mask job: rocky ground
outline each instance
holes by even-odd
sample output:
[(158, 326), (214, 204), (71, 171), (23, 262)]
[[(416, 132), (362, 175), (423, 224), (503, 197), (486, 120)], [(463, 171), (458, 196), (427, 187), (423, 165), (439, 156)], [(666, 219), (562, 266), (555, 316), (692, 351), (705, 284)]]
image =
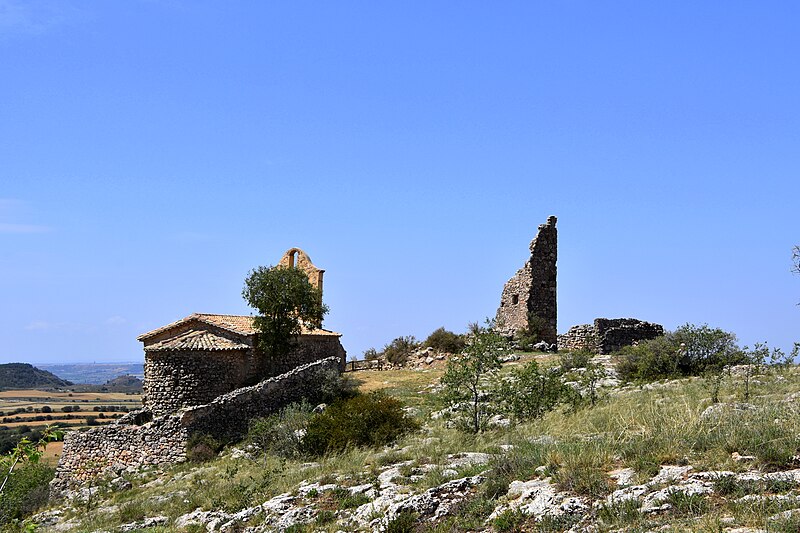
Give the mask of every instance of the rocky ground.
[[(774, 460), (764, 451), (770, 444), (752, 446), (723, 438), (720, 444), (698, 443), (727, 427), (752, 426), (750, 433), (774, 431), (760, 442), (782, 439), (782, 445), (800, 451), (800, 436), (796, 424), (800, 379), (794, 369), (754, 380), (761, 393), (745, 403), (730, 394), (726, 402), (710, 405), (698, 380), (678, 380), (639, 387), (622, 384), (612, 375), (605, 380), (603, 406), (577, 413), (557, 412), (530, 426), (498, 424), (496, 429), (477, 436), (464, 435), (449, 427), (423, 399), (410, 408), (426, 421), (421, 433), (383, 450), (355, 450), (343, 456), (302, 463), (267, 460), (245, 444), (225, 450), (218, 459), (203, 465), (185, 465), (165, 471), (124, 472), (98, 487), (88, 487), (31, 519), (44, 531), (315, 531), (721, 531), (731, 533), (800, 530), (800, 456)], [(663, 438), (657, 450), (642, 449), (641, 453), (672, 460), (647, 465), (628, 449)], [(400, 395), (424, 397), (435, 389), (435, 374), (424, 387), (420, 382)], [(790, 431), (781, 433), (776, 429), (790, 424)], [(611, 362), (598, 360), (612, 370)]]

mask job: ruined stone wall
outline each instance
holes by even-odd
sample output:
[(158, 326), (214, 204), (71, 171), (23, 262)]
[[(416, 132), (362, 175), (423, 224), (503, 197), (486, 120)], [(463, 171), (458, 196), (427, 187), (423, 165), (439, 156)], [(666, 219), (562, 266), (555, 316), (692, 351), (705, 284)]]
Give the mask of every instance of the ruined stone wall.
[(501, 302), (496, 315), (496, 322), (499, 332), (510, 335), (528, 327), (530, 317), (534, 317), (541, 322), (540, 338), (549, 344), (557, 344), (557, 242), (556, 217), (550, 216), (545, 224), (539, 226), (538, 233), (530, 245), (531, 256), (524, 266), (505, 284), (501, 297)]
[(139, 468), (145, 466), (184, 462), (188, 435), (186, 429), (182, 427), (180, 417), (176, 415), (167, 415), (142, 426), (123, 424), (114, 424), (90, 429), (86, 431), (70, 431), (65, 434), (63, 450), (59, 459), (54, 478), (50, 485), (51, 497), (58, 498), (66, 491), (82, 486), (88, 481), (103, 475), (109, 471), (118, 472), (129, 467)]
[(186, 407), (206, 404), (221, 395), (258, 382), (268, 377), (283, 374), (298, 366), (334, 356), (341, 361), (340, 366), (344, 369), (346, 354), (337, 335), (301, 335), (293, 351), (276, 361), (270, 361), (256, 349), (238, 350), (175, 350), (145, 351), (143, 406), (158, 416)]
[[(250, 419), (276, 412), (289, 403), (306, 398), (314, 399), (319, 396), (324, 374), (340, 368), (340, 359), (332, 357), (298, 367), (285, 374), (267, 379), (256, 385), (236, 390), (215, 399), (210, 403), (150, 419), (147, 412), (134, 413), (121, 419), (119, 423), (83, 431), (68, 432), (65, 437), (63, 450), (51, 486), (51, 496), (56, 498), (82, 485), (88, 480), (102, 475), (110, 470), (116, 472), (129, 468), (177, 463), (186, 460), (186, 445), (190, 436), (196, 433), (208, 434), (222, 439), (237, 438), (246, 434)], [(137, 418), (142, 425), (133, 424)]]
[(661, 325), (630, 318), (614, 319), (598, 318), (591, 324), (584, 324), (571, 327), (568, 332), (558, 336), (558, 345), (560, 350), (588, 350), (602, 355), (614, 353), (623, 347), (632, 345), (637, 342), (654, 338), (664, 334), (664, 329)]
[(593, 324), (583, 324), (572, 326), (565, 334), (558, 335), (558, 346), (559, 350), (568, 351), (584, 351), (597, 352), (597, 342), (595, 336), (595, 329)]
[(144, 370), (145, 377), (143, 395), (143, 402), (146, 408), (158, 415), (165, 414), (181, 408), (208, 403), (216, 397), (251, 383), (259, 378), (255, 375), (256, 357), (251, 350), (209, 351), (197, 350), (175, 351), (146, 351)]
[(616, 352), (625, 346), (629, 346), (640, 341), (652, 339), (664, 334), (664, 329), (661, 325), (630, 318), (612, 319), (599, 318), (594, 321), (594, 326), (599, 354), (608, 354)]
[(297, 345), (293, 348), (292, 352), (285, 357), (271, 363), (271, 367), (268, 375), (277, 375), (290, 371), (292, 368), (326, 358), (335, 357), (339, 359), (342, 372), (346, 361), (346, 353), (337, 335), (317, 335), (311, 334), (309, 335), (304, 335), (298, 339)]
[(267, 379), (256, 385), (240, 389), (219, 397), (209, 404), (190, 408), (183, 412), (181, 420), (190, 435), (196, 432), (207, 434), (223, 440), (236, 439), (244, 435), (247, 431), (249, 420), (271, 414), (287, 404), (299, 401), (303, 398), (315, 399), (319, 396), (320, 385), (331, 371), (340, 371), (341, 361), (335, 356), (301, 366), (279, 376)]

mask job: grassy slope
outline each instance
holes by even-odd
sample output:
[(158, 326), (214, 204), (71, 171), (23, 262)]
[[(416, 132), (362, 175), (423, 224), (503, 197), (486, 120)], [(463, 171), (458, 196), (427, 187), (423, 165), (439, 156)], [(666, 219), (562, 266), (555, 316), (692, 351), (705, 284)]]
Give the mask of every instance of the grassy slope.
[[(793, 468), (792, 456), (799, 452), (800, 418), (790, 404), (782, 402), (788, 394), (800, 390), (800, 373), (795, 367), (758, 378), (749, 401), (765, 409), (736, 417), (723, 417), (717, 422), (704, 422), (699, 416), (711, 402), (701, 380), (694, 379), (671, 382), (648, 388), (631, 387), (609, 394), (599, 406), (574, 412), (555, 411), (540, 420), (474, 436), (462, 434), (427, 416), (437, 407), (432, 389), (442, 370), (367, 372), (356, 373), (364, 390), (384, 389), (414, 407), (425, 426), (420, 434), (407, 437), (390, 450), (352, 450), (309, 465), (267, 457), (257, 462), (225, 456), (201, 466), (185, 464), (135, 482), (134, 489), (117, 494), (101, 506), (115, 505), (110, 513), (92, 513), (79, 509), (74, 514), (85, 518), (79, 530), (106, 529), (147, 516), (166, 515), (173, 518), (198, 508), (233, 511), (258, 504), (275, 495), (295, 490), (302, 480), (348, 484), (373, 483), (382, 465), (410, 459), (417, 464), (444, 464), (447, 454), (465, 451), (484, 451), (499, 454), (488, 482), (458, 516), (439, 526), (436, 531), (479, 530), (509, 481), (535, 478), (534, 469), (544, 465), (559, 483), (577, 493), (600, 498), (611, 489), (607, 473), (615, 468), (633, 467), (643, 482), (651, 477), (661, 464), (691, 464), (696, 468), (740, 471), (750, 468), (773, 470)], [(743, 494), (735, 490), (727, 497), (716, 495), (702, 502), (699, 508), (678, 505), (673, 513), (645, 518), (620, 507), (605, 510), (600, 530), (642, 531), (669, 523), (674, 530), (719, 531), (724, 520), (740, 526), (764, 527), (766, 518), (782, 509), (779, 504), (743, 505), (733, 502)], [(434, 469), (412, 485), (418, 492), (443, 482), (442, 469)], [(723, 401), (738, 401), (742, 390), (731, 382), (723, 392)], [(530, 530), (539, 527), (559, 532), (565, 524), (518, 525), (519, 519), (507, 523)], [(731, 452), (757, 456), (754, 464), (737, 463), (731, 459)], [(795, 531), (797, 522), (781, 526), (771, 525), (773, 531)], [(316, 502), (333, 510), (346, 504), (334, 500)], [(470, 476), (486, 467), (464, 467), (459, 473)], [(335, 523), (317, 525), (315, 530), (336, 531)], [(500, 444), (513, 444), (513, 451), (502, 453)], [(800, 494), (797, 488), (789, 488), (792, 494)]]

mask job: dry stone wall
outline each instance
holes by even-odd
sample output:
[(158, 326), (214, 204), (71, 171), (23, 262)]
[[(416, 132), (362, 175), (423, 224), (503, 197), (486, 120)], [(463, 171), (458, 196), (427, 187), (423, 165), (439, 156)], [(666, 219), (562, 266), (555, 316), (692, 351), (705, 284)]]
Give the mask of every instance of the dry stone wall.
[(211, 351), (187, 350), (189, 351), (176, 351), (150, 352), (146, 354), (144, 372), (146, 376), (143, 399), (144, 406), (158, 416), (186, 407), (208, 403), (217, 397), (247, 384), (254, 376), (255, 359), (251, 350)]
[(599, 318), (594, 321), (595, 332), (599, 354), (608, 354), (613, 353), (625, 346), (629, 346), (640, 341), (652, 339), (664, 334), (664, 329), (661, 325), (630, 318), (616, 319), (609, 319)]
[(640, 341), (647, 340), (663, 335), (665, 330), (661, 325), (630, 318), (614, 319), (598, 318), (591, 324), (584, 324), (571, 327), (568, 332), (558, 336), (558, 345), (560, 350), (586, 350), (603, 355), (613, 353), (625, 346), (629, 346)]
[(208, 404), (180, 410), (175, 413), (153, 417), (150, 411), (131, 413), (117, 423), (84, 431), (67, 432), (55, 476), (50, 486), (52, 497), (60, 497), (89, 480), (108, 473), (140, 468), (144, 466), (178, 463), (186, 460), (186, 445), (190, 436), (196, 433), (208, 434), (221, 439), (237, 438), (245, 434), (251, 419), (274, 413), (289, 403), (306, 398), (313, 400), (318, 397), (326, 374), (340, 371), (342, 361), (337, 357), (330, 357), (295, 368), (284, 374), (267, 379), (256, 385), (239, 389), (219, 397)]
[(538, 233), (530, 245), (531, 256), (522, 268), (505, 284), (501, 297), (501, 302), (496, 315), (496, 322), (499, 332), (509, 336), (528, 327), (531, 316), (539, 322), (541, 340), (551, 344), (557, 344), (557, 243), (556, 216), (550, 216), (545, 224), (539, 226)]

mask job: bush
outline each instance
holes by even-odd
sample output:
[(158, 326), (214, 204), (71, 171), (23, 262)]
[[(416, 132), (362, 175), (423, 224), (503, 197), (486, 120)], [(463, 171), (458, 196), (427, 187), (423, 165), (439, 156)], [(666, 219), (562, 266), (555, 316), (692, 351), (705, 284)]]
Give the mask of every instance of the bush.
[(318, 391), (318, 394), (307, 398), (308, 401), (315, 403), (331, 403), (340, 398), (349, 398), (354, 397), (357, 393), (358, 384), (353, 378), (334, 369), (327, 369), (316, 376), (317, 381), (314, 386), (309, 386), (309, 389)]
[(0, 498), (0, 525), (8, 523), (13, 520), (22, 518), (31, 514), (47, 503), (48, 495), (48, 485), (54, 474), (54, 469), (40, 463), (35, 464), (30, 463), (12, 472)]
[(690, 324), (686, 324), (661, 337), (641, 342), (636, 346), (625, 347), (619, 353), (619, 363), (617, 369), (622, 379), (647, 381), (675, 377), (708, 375), (721, 373), (725, 366), (750, 363), (749, 356), (736, 345), (736, 335), (717, 328), (711, 328), (707, 325), (698, 326)]
[(442, 386), (441, 398), (451, 413), (456, 414), (456, 424), (462, 429), (477, 433), (485, 429), (488, 421), (501, 408), (495, 401), (498, 387), (493, 379), (501, 364), (499, 359), (509, 348), (506, 339), (491, 328), (490, 324), (485, 328), (478, 328), (471, 336), (463, 354), (449, 359), (445, 372), (440, 381)]
[(419, 344), (414, 336), (402, 336), (397, 338), (396, 338), (389, 344), (385, 346), (382, 353), (386, 360), (393, 364), (404, 365), (410, 355), (419, 345)]
[(573, 394), (572, 389), (564, 384), (560, 373), (552, 371), (541, 371), (536, 361), (531, 361), (520, 369), (514, 369), (510, 377), (500, 384), (498, 395), (505, 412), (518, 419), (528, 420), (539, 418)]
[(250, 423), (247, 439), (264, 453), (269, 453), (286, 458), (293, 458), (299, 456), (301, 451), (301, 446), (306, 425), (311, 416), (312, 406), (307, 403), (291, 404), (283, 409), (278, 413), (262, 418), (254, 419)]
[(220, 441), (209, 435), (201, 433), (195, 433), (188, 439), (186, 454), (187, 460), (194, 462), (206, 462), (216, 457), (224, 445)]
[(320, 455), (333, 451), (341, 451), (351, 446), (376, 446), (390, 443), (403, 434), (418, 429), (418, 424), (404, 413), (402, 402), (379, 391), (337, 401), (329, 406), (325, 411), (312, 417), (308, 424), (302, 443), (303, 450), (312, 455)]
[(560, 356), (560, 366), (563, 371), (567, 371), (579, 368), (585, 368), (589, 365), (590, 361), (595, 354), (587, 350), (579, 350), (565, 353)]
[(617, 370), (622, 379), (630, 381), (638, 380), (645, 381), (676, 377), (681, 375), (678, 368), (678, 362), (677, 351), (680, 346), (676, 344), (673, 335), (669, 333), (663, 336), (641, 342), (637, 345), (624, 347), (618, 354), (619, 359)]
[(453, 354), (459, 354), (465, 347), (466, 343), (463, 336), (447, 330), (442, 326), (429, 335), (424, 342), (424, 347), (429, 347), (439, 352), (443, 352)]

